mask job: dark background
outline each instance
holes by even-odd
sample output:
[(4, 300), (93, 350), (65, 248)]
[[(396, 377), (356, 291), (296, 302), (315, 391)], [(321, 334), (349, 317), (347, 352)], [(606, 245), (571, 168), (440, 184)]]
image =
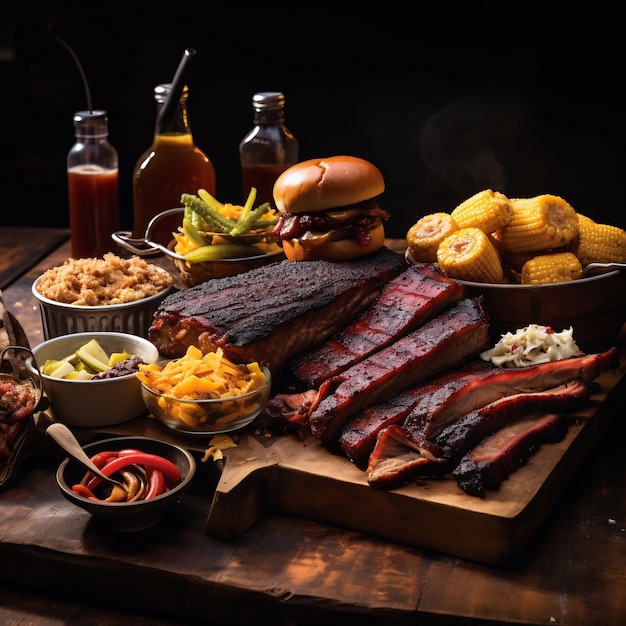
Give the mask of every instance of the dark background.
[(60, 36), (75, 50), (87, 75), (94, 107), (108, 110), (111, 143), (119, 150), (122, 228), (132, 228), (132, 172), (137, 158), (151, 143), (155, 120), (154, 85), (171, 81), (186, 46), (198, 51), (189, 68), (190, 120), (197, 144), (211, 157), (217, 173), (217, 198), (224, 202), (243, 202), (237, 146), (252, 125), (251, 97), (256, 91), (279, 90), (286, 95), (286, 123), (300, 141), (300, 160), (346, 153), (369, 159), (382, 170), (387, 186), (378, 203), (392, 213), (387, 225), (388, 236), (404, 237), (409, 226), (426, 213), (449, 210), (477, 191), (490, 187), (515, 198), (550, 193), (564, 197), (579, 211), (599, 221), (626, 227), (622, 183), (625, 169), (621, 38), (609, 36), (610, 15), (599, 37), (585, 15), (579, 32), (540, 20), (521, 35), (502, 22), (497, 25), (466, 26), (458, 15), (454, 33), (442, 19), (416, 23), (410, 15), (355, 12), (316, 19), (313, 5), (291, 14), (269, 12), (269, 4), (248, 12), (238, 3), (213, 15), (210, 7), (201, 15), (178, 16), (186, 7), (170, 7), (163, 17), (143, 15), (104, 15), (102, 9), (86, 14), (1, 18), (0, 23), (0, 117), (4, 129), (0, 146), (0, 225), (68, 226), (65, 157), (73, 142), (72, 113), (88, 107), (82, 80), (70, 54), (52, 35)]

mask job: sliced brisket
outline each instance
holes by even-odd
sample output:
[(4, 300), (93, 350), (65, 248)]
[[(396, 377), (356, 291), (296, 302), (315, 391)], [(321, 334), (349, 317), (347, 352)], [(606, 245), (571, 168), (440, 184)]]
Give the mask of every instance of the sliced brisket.
[(522, 393), (506, 396), (477, 410), (472, 411), (447, 427), (434, 442), (422, 435), (416, 436), (395, 424), (381, 431), (374, 449), (369, 458), (367, 477), (369, 484), (374, 487), (392, 489), (404, 484), (417, 475), (440, 473), (444, 471), (452, 471), (464, 455), (481, 441), (513, 420), (535, 412), (570, 412), (582, 406), (589, 399), (589, 387), (577, 379), (555, 388), (536, 392)]
[(404, 428), (408, 431), (414, 430), (428, 439), (434, 440), (447, 425), (451, 424), (459, 417), (506, 396), (550, 389), (575, 379), (587, 382), (594, 380), (600, 373), (617, 365), (619, 353), (616, 347), (601, 353), (586, 355), (519, 368), (494, 368), (491, 374), (480, 373), (470, 378), (465, 385), (447, 397), (443, 395), (441, 404), (431, 404), (426, 412), (416, 410), (406, 417)]
[(615, 347), (601, 353), (576, 357), (565, 360), (545, 363), (523, 368), (501, 368), (481, 360), (475, 360), (452, 372), (441, 375), (421, 386), (409, 389), (381, 404), (372, 406), (356, 415), (346, 424), (340, 437), (341, 448), (350, 459), (358, 463), (363, 463), (374, 447), (378, 433), (385, 427), (396, 424), (403, 428), (402, 438), (411, 437), (416, 441), (436, 438), (446, 426), (462, 416), (502, 397), (516, 393), (538, 391), (551, 388), (577, 378), (588, 382), (596, 378), (598, 374), (618, 365), (618, 352)]
[(206, 352), (222, 348), (226, 357), (236, 362), (258, 361), (269, 366), (273, 373), (279, 372), (288, 359), (321, 343), (359, 314), (377, 298), (384, 284), (405, 270), (408, 266), (401, 255), (384, 248), (373, 254), (350, 262), (302, 261), (284, 261), (230, 277), (214, 279), (168, 296), (156, 311), (148, 336), (164, 357), (181, 357), (191, 344)]
[(531, 414), (505, 426), (486, 438), (464, 456), (454, 470), (453, 475), (459, 487), (468, 494), (483, 498), (486, 490), (497, 490), (504, 479), (527, 462), (542, 444), (559, 442), (565, 436), (568, 426), (567, 418), (562, 414), (535, 415)]
[(546, 390), (513, 394), (502, 398), (480, 409), (468, 413), (445, 428), (435, 441), (443, 450), (452, 467), (456, 466), (464, 454), (473, 448), (485, 438), (513, 420), (533, 412), (550, 413), (567, 413), (575, 411), (588, 401), (590, 394), (589, 385), (575, 378), (574, 380)]

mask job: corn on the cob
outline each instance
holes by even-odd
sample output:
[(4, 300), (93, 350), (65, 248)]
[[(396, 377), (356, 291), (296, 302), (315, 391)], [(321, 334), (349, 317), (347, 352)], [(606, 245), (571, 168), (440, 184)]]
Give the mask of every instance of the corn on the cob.
[(509, 199), (502, 193), (488, 189), (479, 192), (469, 198), (456, 207), (450, 214), (460, 228), (476, 227), (488, 234), (492, 233), (503, 227), (509, 222), (511, 215), (511, 205)]
[(437, 261), (443, 273), (448, 277), (477, 282), (498, 283), (503, 282), (503, 270), (497, 250), (487, 234), (477, 228), (458, 229), (442, 241), (438, 248), (437, 255)]
[(576, 255), (571, 252), (560, 252), (562, 253), (544, 254), (536, 256), (529, 260), (523, 265), (521, 273), (521, 284), (542, 284), (564, 282), (575, 280), (582, 277), (582, 266)]
[(442, 212), (438, 212), (423, 216), (414, 225), (410, 227), (407, 233), (407, 243), (412, 256), (416, 261), (423, 262), (436, 262), (437, 258), (437, 249), (440, 243), (448, 236), (459, 229), (457, 225), (449, 213)]
[(511, 217), (507, 225), (500, 229), (497, 234), (498, 240), (506, 251), (512, 253), (529, 253), (542, 252), (567, 245), (578, 236), (579, 228), (577, 213), (572, 206), (561, 197), (548, 194), (544, 194), (532, 198), (510, 199), (512, 211)]
[(579, 225), (579, 234), (574, 250), (583, 267), (593, 262), (607, 263), (612, 262), (626, 262), (626, 231), (618, 227), (610, 225), (597, 223), (585, 215), (578, 213)]

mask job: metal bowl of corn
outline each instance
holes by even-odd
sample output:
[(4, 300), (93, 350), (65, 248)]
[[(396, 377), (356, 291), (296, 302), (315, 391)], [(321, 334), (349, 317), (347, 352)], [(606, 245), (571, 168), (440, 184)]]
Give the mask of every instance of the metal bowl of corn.
[(576, 210), (562, 197), (546, 194), (532, 198), (510, 199), (498, 192), (484, 190), (469, 198), (449, 213), (441, 212), (423, 216), (408, 230), (406, 259), (409, 263), (436, 262), (443, 274), (461, 283), (470, 297), (482, 295), (490, 319), (492, 339), (497, 342), (506, 332), (513, 332), (532, 323), (549, 326), (557, 332), (572, 327), (577, 345), (589, 353), (615, 345), (626, 319), (626, 271), (614, 268), (626, 262), (626, 231), (615, 226), (598, 223)]

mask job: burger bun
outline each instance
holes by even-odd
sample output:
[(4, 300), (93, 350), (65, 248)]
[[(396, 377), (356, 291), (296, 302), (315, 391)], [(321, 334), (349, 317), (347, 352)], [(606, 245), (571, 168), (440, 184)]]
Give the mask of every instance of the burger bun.
[(312, 159), (295, 164), (283, 172), (276, 180), (273, 189), (273, 196), (277, 209), (284, 213), (299, 213), (316, 212), (343, 207), (376, 197), (384, 191), (385, 187), (384, 179), (379, 169), (368, 161), (357, 157), (340, 155), (326, 158)]

